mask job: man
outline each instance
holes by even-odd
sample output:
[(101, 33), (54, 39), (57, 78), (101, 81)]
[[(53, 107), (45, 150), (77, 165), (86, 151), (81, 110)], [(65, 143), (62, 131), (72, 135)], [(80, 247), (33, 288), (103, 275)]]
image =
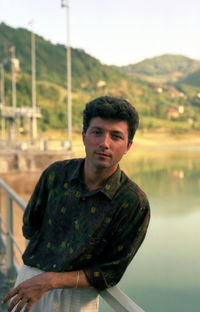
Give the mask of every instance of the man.
[(148, 201), (143, 191), (122, 172), (119, 167), (119, 161), (130, 149), (134, 135), (139, 123), (138, 115), (134, 107), (126, 100), (112, 97), (100, 97), (88, 103), (84, 111), (83, 120), (83, 131), (82, 135), (86, 153), (85, 159), (74, 159), (54, 163), (44, 171), (27, 206), (23, 219), (23, 234), (30, 241), (23, 255), (24, 264), (18, 276), (15, 287), (4, 299), (4, 303), (11, 299), (8, 311), (35, 311), (40, 312), (61, 311), (98, 311), (98, 291), (111, 287), (117, 284), (144, 239), (149, 221), (150, 211)]

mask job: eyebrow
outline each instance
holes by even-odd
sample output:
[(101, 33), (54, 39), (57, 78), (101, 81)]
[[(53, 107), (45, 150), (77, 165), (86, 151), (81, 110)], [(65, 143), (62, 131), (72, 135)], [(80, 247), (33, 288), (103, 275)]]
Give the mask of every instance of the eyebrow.
[[(122, 131), (116, 130), (113, 130), (109, 131), (109, 132), (122, 135), (124, 136), (124, 133)], [(98, 126), (94, 126), (90, 129), (104, 130), (104, 128)]]

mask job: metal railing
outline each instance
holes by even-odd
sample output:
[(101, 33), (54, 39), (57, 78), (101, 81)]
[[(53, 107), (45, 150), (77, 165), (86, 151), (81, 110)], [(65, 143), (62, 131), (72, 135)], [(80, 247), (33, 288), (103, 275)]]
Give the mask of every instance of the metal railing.
[[(0, 180), (0, 232), (2, 240), (3, 243), (6, 251), (6, 261), (7, 271), (10, 276), (12, 276), (18, 271), (19, 267), (19, 266), (15, 260), (14, 253), (14, 244), (22, 256), (23, 251), (22, 251), (13, 234), (13, 227), (14, 223), (13, 216), (13, 202), (15, 202), (18, 206), (18, 207), (24, 211), (26, 206), (26, 202), (11, 188), (1, 179)], [(4, 190), (4, 204), (5, 218), (3, 218), (2, 211), (2, 196), (3, 198), (2, 190)], [(4, 230), (2, 226), (2, 224), (4, 226)], [(5, 234), (4, 236), (1, 234)]]
[[(19, 268), (15, 260), (14, 253), (14, 244), (22, 255), (22, 251), (13, 234), (13, 201), (18, 205), (18, 207), (24, 211), (26, 206), (26, 202), (12, 189), (0, 178), (0, 236), (4, 232), (6, 239), (3, 239), (6, 251), (6, 263), (9, 274), (16, 274)], [(104, 299), (113, 310), (119, 312), (144, 312), (144, 310), (142, 309), (116, 286), (99, 292), (100, 296)], [(2, 213), (2, 190), (4, 191), (5, 195), (4, 203), (5, 211), (5, 218), (3, 218)], [(2, 225), (4, 226), (5, 231), (3, 231)]]

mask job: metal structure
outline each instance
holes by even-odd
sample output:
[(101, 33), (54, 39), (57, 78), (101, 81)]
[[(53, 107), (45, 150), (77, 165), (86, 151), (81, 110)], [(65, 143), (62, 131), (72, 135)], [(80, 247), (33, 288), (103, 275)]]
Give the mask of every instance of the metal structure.
[(26, 118), (30, 120), (31, 143), (35, 144), (37, 137), (37, 119), (42, 117), (40, 110), (36, 105), (36, 86), (35, 53), (35, 38), (33, 30), (32, 32), (31, 38), (32, 44), (32, 107), (17, 107), (16, 92), (16, 72), (19, 71), (19, 61), (15, 57), (15, 47), (13, 46), (10, 48), (11, 56), (12, 84), (12, 106), (6, 106), (5, 99), (5, 94), (4, 67), (4, 63), (0, 64), (1, 72), (1, 101), (0, 105), (1, 117), (1, 138), (5, 140), (5, 123), (7, 119), (9, 124), (8, 127), (8, 141), (10, 142), (11, 146), (15, 144), (16, 140), (15, 141), (16, 131), (16, 124), (17, 118)]
[(31, 22), (32, 26), (31, 40), (32, 54), (32, 109), (31, 128), (31, 143), (34, 144), (37, 138), (37, 127), (36, 106), (36, 68), (35, 49), (35, 35), (33, 29), (33, 22)]
[(12, 105), (14, 111), (16, 108), (16, 74), (15, 57), (15, 48), (13, 45), (10, 49), (11, 55), (11, 60), (12, 76)]
[[(22, 251), (20, 247), (16, 241), (13, 235), (13, 226), (14, 222), (13, 217), (13, 201), (23, 210), (25, 210), (26, 204), (26, 202), (13, 190), (2, 180), (0, 178), (0, 234), (5, 247), (6, 247), (6, 262), (8, 275), (13, 277), (19, 269), (19, 267), (15, 261), (14, 260), (14, 243), (21, 254), (22, 254)], [(2, 190), (4, 190), (5, 198), (4, 203), (5, 201), (5, 219), (3, 219), (2, 212)], [(5, 237), (2, 236), (3, 231), (4, 233), (5, 231)], [(3, 230), (2, 224), (4, 226), (4, 232)]]
[(66, 29), (67, 37), (67, 42), (66, 46), (67, 54), (67, 105), (68, 119), (67, 123), (68, 135), (68, 149), (71, 150), (72, 148), (72, 107), (71, 88), (71, 56), (70, 37), (70, 31), (69, 12), (69, 5), (67, 1), (68, 0), (61, 0), (61, 7), (62, 7), (66, 8), (67, 18), (67, 31)]
[[(16, 74), (15, 57), (15, 48), (13, 45), (10, 49), (11, 55), (11, 61), (12, 79), (12, 105), (13, 113), (16, 109)], [(9, 122), (9, 139), (10, 143), (13, 143), (15, 141), (16, 129), (16, 123), (15, 116), (13, 116), (8, 118)], [(3, 114), (2, 113), (2, 118), (4, 118)]]
[(21, 118), (19, 117), (28, 118), (32, 118), (34, 112), (34, 117), (37, 118), (41, 118), (42, 116), (39, 108), (35, 108), (33, 112), (33, 109), (30, 107), (18, 107), (13, 110), (13, 108), (9, 106), (5, 106), (3, 110), (2, 115), (5, 118)]
[[(5, 100), (5, 89), (4, 72), (4, 67), (3, 63), (0, 64), (1, 72), (1, 102), (0, 106), (1, 110), (1, 118), (3, 113), (4, 112)], [(5, 120), (3, 117), (1, 120), (1, 138), (4, 139), (5, 137)]]
[[(14, 261), (14, 256), (13, 247), (14, 243), (21, 254), (23, 253), (20, 247), (17, 243), (13, 235), (13, 226), (14, 222), (13, 217), (13, 201), (18, 205), (20, 209), (24, 210), (26, 206), (26, 202), (13, 190), (0, 178), (0, 235), (3, 236), (2, 227), (2, 223), (6, 229), (6, 240), (4, 239), (5, 244), (7, 261), (6, 260), (8, 272), (12, 274), (19, 269), (17, 265)], [(118, 288), (119, 287), (114, 286), (114, 287), (99, 292), (100, 296), (111, 306), (114, 311), (119, 312), (143, 312), (145, 311), (141, 308), (133, 301)], [(2, 214), (2, 189), (5, 194), (5, 205), (4, 209), (6, 210), (6, 220), (3, 219)]]
[[(18, 69), (16, 65), (18, 60), (15, 57), (15, 47), (13, 46), (10, 48), (11, 56), (12, 84), (12, 105), (7, 107), (5, 102), (4, 85), (4, 66), (2, 62), (1, 67), (1, 101), (0, 105), (1, 117), (1, 138), (5, 140), (5, 125), (9, 124), (8, 125), (8, 141), (13, 148), (16, 142), (16, 124), (17, 118), (28, 118), (30, 121), (30, 140), (32, 145), (36, 144), (37, 134), (37, 119), (42, 117), (39, 109), (36, 104), (36, 68), (35, 45), (35, 34), (32, 28), (31, 35), (32, 76), (32, 108), (27, 107), (17, 108), (16, 86), (16, 74), (19, 69)], [(68, 150), (72, 151), (72, 108), (71, 85), (71, 56), (69, 22), (69, 6), (67, 0), (61, 0), (61, 7), (66, 8), (67, 18), (67, 23), (66, 32), (67, 36), (66, 51), (67, 93), (67, 142), (62, 146), (66, 146)], [(33, 22), (29, 23), (33, 29)], [(6, 124), (6, 120), (8, 121)]]

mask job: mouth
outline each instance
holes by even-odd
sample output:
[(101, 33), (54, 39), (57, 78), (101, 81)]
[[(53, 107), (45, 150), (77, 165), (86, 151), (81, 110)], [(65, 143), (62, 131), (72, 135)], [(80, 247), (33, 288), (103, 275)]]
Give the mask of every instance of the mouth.
[(111, 158), (111, 155), (107, 153), (101, 152), (95, 152), (95, 154), (101, 158)]

